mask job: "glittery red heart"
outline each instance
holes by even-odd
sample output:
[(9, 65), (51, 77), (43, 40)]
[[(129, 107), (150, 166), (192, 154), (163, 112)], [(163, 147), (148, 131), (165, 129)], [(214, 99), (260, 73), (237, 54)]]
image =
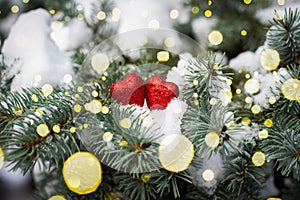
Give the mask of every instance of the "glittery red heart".
[(135, 104), (139, 106), (143, 106), (144, 102), (145, 94), (145, 89), (144, 82), (139, 74), (128, 74), (123, 80), (113, 83), (110, 88), (110, 93), (114, 99), (123, 104), (124, 105), (131, 104)]
[(146, 98), (147, 104), (150, 110), (161, 110), (166, 108), (171, 100), (179, 95), (179, 91), (178, 86), (174, 83), (170, 82), (166, 82), (164, 79), (159, 76), (153, 76), (148, 79), (148, 80), (146, 84)]

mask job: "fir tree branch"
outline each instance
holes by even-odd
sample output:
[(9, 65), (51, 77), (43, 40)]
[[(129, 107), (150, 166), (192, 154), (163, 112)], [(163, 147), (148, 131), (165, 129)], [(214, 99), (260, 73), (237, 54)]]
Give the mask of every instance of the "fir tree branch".
[[(2, 97), (1, 100), (2, 111), (7, 114), (13, 113), (15, 107), (22, 108), (22, 111), (18, 113), (18, 116), (8, 121), (1, 133), (0, 138), (3, 143), (3, 149), (8, 151), (7, 152), (6, 158), (13, 166), (12, 170), (21, 169), (23, 173), (25, 173), (32, 170), (37, 161), (41, 162), (42, 166), (46, 166), (48, 161), (52, 167), (53, 162), (56, 167), (63, 162), (64, 158), (79, 149), (75, 134), (70, 133), (68, 126), (72, 126), (72, 102), (69, 97), (66, 96), (60, 92), (55, 91), (48, 96), (45, 96), (40, 89), (36, 88), (24, 89), (22, 93), (13, 93), (6, 97)], [(37, 127), (43, 123), (48, 129), (48, 133), (43, 136), (38, 134)], [(56, 125), (59, 127), (59, 131), (55, 131), (51, 128)]]
[(278, 16), (273, 19), (272, 25), (267, 33), (266, 41), (269, 47), (274, 49), (278, 51), (280, 55), (281, 65), (284, 66), (295, 63), (294, 64), (299, 63), (299, 57), (298, 59), (300, 48), (300, 14), (298, 9), (294, 10), (290, 9), (285, 9), (284, 15), (282, 18)]
[(224, 177), (226, 177), (223, 182), (227, 187), (228, 190), (234, 192), (237, 198), (242, 199), (251, 199), (255, 200), (259, 199), (259, 189), (264, 179), (264, 174), (259, 167), (255, 166), (252, 162), (252, 157), (258, 149), (258, 145), (257, 140), (254, 145), (250, 142), (251, 143), (244, 143), (241, 149), (237, 154), (232, 157), (234, 159), (230, 162), (227, 162), (225, 168), (227, 169)]
[(269, 138), (262, 140), (262, 148), (266, 153), (269, 159), (275, 161), (275, 165), (277, 170), (281, 170), (282, 175), (287, 176), (291, 174), (295, 179), (300, 180), (300, 138), (299, 134), (300, 130), (300, 120), (285, 115), (281, 116), (274, 120), (274, 125), (268, 129), (269, 134)]

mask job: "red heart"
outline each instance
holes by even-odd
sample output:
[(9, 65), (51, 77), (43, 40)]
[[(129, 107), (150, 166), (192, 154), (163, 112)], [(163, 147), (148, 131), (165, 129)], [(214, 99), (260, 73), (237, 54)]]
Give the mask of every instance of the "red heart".
[(123, 104), (124, 105), (131, 104), (135, 104), (143, 107), (145, 95), (145, 89), (144, 82), (139, 74), (128, 74), (123, 80), (113, 83), (111, 87), (110, 88), (110, 93), (114, 99)]
[(153, 76), (148, 79), (148, 80), (146, 84), (146, 98), (147, 104), (150, 110), (161, 110), (166, 108), (171, 100), (179, 95), (179, 91), (178, 86), (174, 83), (170, 82), (166, 82), (164, 79), (159, 76)]

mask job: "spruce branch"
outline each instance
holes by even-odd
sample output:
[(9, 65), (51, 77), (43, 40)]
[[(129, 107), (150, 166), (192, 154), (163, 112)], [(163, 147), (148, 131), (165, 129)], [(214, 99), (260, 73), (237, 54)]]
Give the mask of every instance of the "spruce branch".
[[(24, 174), (27, 172), (32, 170), (34, 166), (38, 161), (41, 162), (42, 166), (47, 166), (47, 162), (51, 162), (49, 166), (55, 165), (56, 166), (63, 162), (64, 158), (79, 149), (75, 134), (70, 133), (69, 128), (72, 124), (72, 103), (71, 99), (60, 92), (54, 92), (50, 95), (46, 97), (39, 88), (33, 88), (31, 89), (25, 89), (20, 93), (16, 92), (11, 94), (6, 97), (1, 97), (1, 102), (2, 118), (5, 117), (6, 123), (5, 128), (1, 131), (0, 138), (3, 143), (3, 149), (7, 151), (6, 158), (13, 166), (12, 170), (21, 169)], [(48, 133), (43, 136), (38, 134), (37, 127), (42, 124), (48, 127)], [(57, 125), (61, 131), (56, 132), (51, 128)], [(16, 114), (15, 108), (20, 108)]]
[[(274, 104), (270, 104), (268, 109), (265, 110), (266, 116), (270, 117), (271, 118), (276, 118), (282, 116), (282, 118), (287, 117), (299, 118), (300, 114), (300, 107), (299, 103), (300, 102), (287, 100), (282, 93), (281, 87), (286, 80), (290, 78), (298, 79), (300, 76), (300, 70), (299, 65), (291, 64), (292, 65), (288, 65), (286, 69), (285, 69), (289, 76), (285, 77), (283, 76), (285, 75), (281, 75), (280, 82), (280, 84), (271, 91), (273, 95), (274, 96), (278, 97), (275, 103)], [(279, 93), (280, 95), (277, 94)]]
[(269, 138), (262, 140), (262, 148), (266, 153), (269, 159), (275, 161), (275, 165), (276, 169), (281, 171), (282, 175), (289, 176), (291, 173), (293, 177), (299, 181), (300, 177), (300, 134), (299, 136), (300, 128), (300, 120), (289, 116), (281, 116), (274, 120), (274, 125), (268, 130), (269, 134)]
[(299, 63), (300, 41), (300, 14), (298, 9), (293, 10), (291, 9), (286, 9), (283, 17), (276, 16), (273, 20), (272, 25), (268, 31), (266, 37), (267, 35), (266, 41), (268, 46), (278, 51), (280, 55), (281, 65), (284, 66), (295, 63), (294, 64)]
[[(83, 110), (79, 113), (75, 115), (75, 121), (80, 126), (85, 125), (88, 127), (77, 131), (79, 136), (85, 145), (87, 149), (91, 150), (100, 157), (102, 162), (106, 163), (111, 167), (119, 171), (134, 173), (153, 171), (161, 167), (157, 157), (158, 145), (155, 141), (159, 136), (152, 133), (149, 127), (143, 126), (143, 121), (148, 115), (145, 111), (141, 111), (135, 106), (130, 105), (126, 106), (120, 105), (119, 103), (112, 101), (111, 97), (107, 89), (102, 89), (103, 83), (97, 83), (93, 86), (85, 86), (83, 92), (77, 100), (77, 103), (82, 106), (96, 98), (91, 95), (93, 91), (97, 90), (99, 94), (96, 99), (98, 99), (104, 105), (109, 106), (109, 113), (101, 113), (94, 114), (86, 110)], [(104, 134), (108, 133), (112, 135), (112, 139), (108, 141), (104, 138)], [(121, 123), (123, 119), (127, 120), (128, 127), (124, 127)]]
[(161, 198), (167, 194), (173, 193), (173, 198), (180, 198), (181, 196), (180, 192), (184, 186), (184, 184), (188, 184), (186, 183), (192, 184), (190, 175), (185, 171), (178, 173), (174, 173), (163, 170), (162, 169), (158, 175), (157, 174), (156, 184), (157, 192)]
[(235, 199), (235, 196), (231, 192), (227, 190), (225, 185), (221, 183), (219, 183), (214, 193), (212, 194), (207, 194), (207, 192), (203, 189), (199, 187), (193, 185), (189, 185), (187, 189), (187, 194), (186, 192), (185, 198), (191, 200), (230, 200)]
[(222, 63), (223, 59), (217, 60), (215, 53), (209, 52), (207, 57), (202, 58), (198, 57), (195, 61), (193, 58), (185, 68), (189, 71), (185, 77), (185, 85), (184, 96), (187, 101), (191, 99), (196, 92), (200, 97), (211, 96), (215, 97), (214, 93), (218, 92), (219, 90), (223, 89), (224, 84), (231, 74), (231, 73), (222, 72), (229, 67)]
[[(10, 86), (14, 77), (14, 75), (9, 75), (8, 71), (7, 69), (9, 68), (4, 61), (4, 56), (1, 56), (0, 54), (0, 90), (1, 94), (7, 94), (9, 92), (10, 88)], [(14, 64), (17, 64), (17, 60), (16, 61), (15, 59)]]
[[(152, 171), (159, 168), (160, 164), (157, 158), (157, 151), (159, 145), (154, 140), (159, 136), (152, 135), (149, 128), (143, 126), (143, 119), (148, 116), (144, 113), (138, 114), (140, 115), (135, 115), (135, 107), (131, 106), (124, 109), (121, 109), (119, 104), (112, 104), (111, 109), (110, 123), (106, 120), (104, 124), (104, 130), (102, 130), (99, 135), (99, 132), (93, 132), (91, 139), (92, 145), (93, 143), (98, 154), (102, 155), (102, 159), (111, 164), (109, 165), (115, 169), (132, 173), (135, 173)], [(114, 138), (111, 142), (113, 147), (108, 146), (107, 142), (102, 139), (103, 135), (104, 131), (105, 131), (110, 131), (114, 134)], [(119, 124), (122, 119), (130, 119), (132, 124), (129, 128), (125, 128), (119, 125)], [(120, 145), (120, 141), (127, 141), (125, 146)]]
[(227, 187), (227, 189), (235, 194), (237, 199), (252, 199), (254, 200), (259, 199), (259, 189), (264, 179), (264, 174), (260, 167), (255, 166), (252, 162), (252, 157), (258, 149), (258, 145), (257, 141), (253, 141), (248, 143), (246, 142), (242, 145), (240, 150), (232, 158), (234, 159), (230, 162), (227, 162), (225, 166), (226, 170), (225, 177), (226, 177), (223, 182)]
[(156, 195), (155, 183), (155, 179), (152, 177), (154, 173), (149, 173), (150, 178), (147, 182), (141, 178), (142, 174), (134, 174), (132, 175), (124, 173), (116, 173), (114, 176), (114, 180), (117, 185), (117, 187), (120, 191), (124, 191), (128, 198), (132, 200), (146, 200), (155, 199)]
[[(207, 153), (211, 154), (221, 150), (225, 159), (225, 157), (238, 149), (238, 144), (242, 141), (239, 141), (238, 136), (247, 134), (248, 131), (243, 128), (235, 125), (237, 120), (233, 115), (234, 113), (230, 111), (228, 107), (223, 106), (219, 103), (213, 106), (208, 106), (202, 101), (201, 106), (197, 107), (189, 107), (189, 108), (184, 115), (182, 121), (182, 127), (183, 131), (188, 137), (192, 139), (195, 148), (195, 152), (200, 155), (203, 155)], [(219, 142), (217, 146), (213, 148), (207, 145), (205, 141), (205, 136), (212, 132), (218, 134), (219, 138)]]
[(69, 18), (70, 17), (77, 17), (79, 13), (77, 9), (76, 8), (76, 3), (73, 1), (65, 0), (57, 1), (47, 0), (43, 2), (45, 8), (49, 10), (54, 10), (55, 13), (63, 13), (61, 14), (56, 16), (58, 20), (65, 20)]

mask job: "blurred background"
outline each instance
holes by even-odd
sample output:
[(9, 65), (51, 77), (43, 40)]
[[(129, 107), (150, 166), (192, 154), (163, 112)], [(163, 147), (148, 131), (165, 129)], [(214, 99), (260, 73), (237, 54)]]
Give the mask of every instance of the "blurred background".
[[(117, 0), (113, 1), (105, 0), (6, 0), (0, 0), (0, 55), (2, 50), (2, 45), (9, 35), (11, 29), (20, 15), (34, 9), (41, 8), (46, 9), (51, 15), (52, 38), (56, 43), (60, 50), (68, 54), (78, 50), (86, 37), (90, 32), (95, 33), (97, 25), (101, 26), (99, 41), (115, 34), (146, 27), (168, 28), (186, 35), (200, 43), (205, 50), (210, 50), (218, 52), (226, 52), (226, 59), (231, 59), (246, 51), (254, 51), (264, 43), (267, 30), (270, 25), (270, 21), (273, 17), (282, 13), (285, 7), (300, 8), (299, 0), (189, 0)], [(0, 192), (2, 200), (8, 200), (29, 199), (37, 185), (36, 185), (32, 174), (27, 174), (24, 176), (19, 172), (9, 172), (9, 167), (4, 167), (0, 173)], [(211, 45), (207, 39), (209, 34), (213, 30), (217, 30), (221, 32), (224, 38), (222, 44), (218, 45)], [(282, 179), (279, 175), (273, 188), (267, 192), (278, 192), (282, 184)], [(72, 27), (72, 19), (84, 21), (87, 26)], [(99, 21), (94, 21), (88, 18), (89, 13), (94, 13)], [(91, 6), (93, 2), (100, 2), (100, 7), (94, 7)], [(63, 22), (65, 29), (56, 26), (58, 22)], [(103, 14), (108, 5), (112, 13)], [(108, 32), (103, 23), (105, 18), (106, 24), (110, 27)], [(81, 35), (80, 34), (88, 29), (88, 33)], [(71, 47), (75, 43), (80, 43), (75, 47)], [(68, 29), (68, 35), (63, 33)], [(93, 9), (99, 9), (94, 12)], [(96, 43), (97, 39), (92, 42)]]

